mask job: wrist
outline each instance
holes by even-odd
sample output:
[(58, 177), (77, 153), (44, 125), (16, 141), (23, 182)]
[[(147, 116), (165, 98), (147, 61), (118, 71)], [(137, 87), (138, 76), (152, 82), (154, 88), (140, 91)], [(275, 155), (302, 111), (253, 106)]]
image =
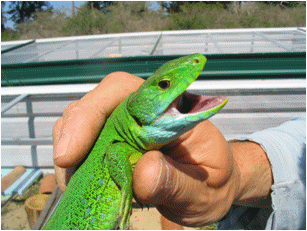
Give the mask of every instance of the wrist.
[(239, 189), (233, 204), (254, 207), (269, 207), (271, 204), (271, 199), (270, 194), (271, 190), (271, 186), (273, 183), (273, 179), (270, 162), (269, 161), (266, 154), (259, 144), (253, 142), (247, 141), (230, 141), (228, 143), (233, 154), (236, 163), (237, 163), (239, 171), (240, 183)]

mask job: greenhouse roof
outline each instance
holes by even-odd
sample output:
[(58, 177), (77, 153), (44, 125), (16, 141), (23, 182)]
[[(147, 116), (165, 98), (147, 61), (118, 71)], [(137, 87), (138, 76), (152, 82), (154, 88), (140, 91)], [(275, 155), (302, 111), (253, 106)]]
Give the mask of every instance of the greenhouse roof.
[(1, 42), (2, 59), (1, 64), (23, 63), (47, 61), (70, 60), (114, 57), (118, 57), (158, 55), (179, 55), (195, 53), (212, 54), (241, 53), (293, 52), (306, 51), (306, 28), (266, 28), (264, 29), (236, 29), (204, 30), (173, 31), (133, 33), (98, 35), (43, 39), (22, 41), (6, 42)]
[[(221, 59), (226, 62), (230, 59), (241, 63), (243, 58), (250, 58), (251, 53), (259, 58), (271, 57), (282, 66), (290, 58), (290, 64), (296, 65), (297, 58), (304, 62), (306, 47), (306, 28), (291, 27), (293, 28), (264, 28), (242, 29), (196, 30), (146, 32), (82, 36), (42, 39), (7, 42), (1, 42), (2, 85), (29, 84), (44, 84), (82, 82), (96, 82), (112, 71), (127, 71), (145, 78), (149, 76), (160, 64), (184, 54), (199, 53), (205, 54), (209, 60), (207, 64), (210, 74), (210, 60), (222, 67), (215, 66), (215, 72), (223, 67), (227, 67), (227, 63), (220, 63)], [(257, 63), (257, 65), (266, 64), (267, 60), (263, 60), (264, 63)], [(270, 68), (273, 72), (275, 63)], [(234, 67), (239, 71), (240, 65)], [(226, 71), (222, 76), (229, 75)], [(279, 57), (284, 57), (282, 62)], [(249, 71), (244, 69), (242, 71)]]

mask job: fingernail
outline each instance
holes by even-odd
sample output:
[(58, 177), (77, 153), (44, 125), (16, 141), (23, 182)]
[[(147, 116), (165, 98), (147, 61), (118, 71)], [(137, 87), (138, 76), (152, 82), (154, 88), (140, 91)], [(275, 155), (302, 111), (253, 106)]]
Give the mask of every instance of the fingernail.
[(70, 136), (66, 135), (63, 134), (60, 139), (56, 147), (54, 155), (54, 159), (56, 159), (61, 156), (65, 155), (66, 152), (70, 142)]

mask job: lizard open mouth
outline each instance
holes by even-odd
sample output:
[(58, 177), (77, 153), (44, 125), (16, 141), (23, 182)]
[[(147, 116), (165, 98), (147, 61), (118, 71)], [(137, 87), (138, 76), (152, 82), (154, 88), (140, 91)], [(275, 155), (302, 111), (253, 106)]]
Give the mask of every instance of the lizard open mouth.
[(186, 91), (185, 91), (174, 100), (169, 106), (165, 112), (164, 115), (173, 116), (180, 114), (195, 114), (206, 111), (225, 104), (228, 100), (229, 99), (225, 96), (218, 96), (214, 97), (199, 95), (193, 94)]

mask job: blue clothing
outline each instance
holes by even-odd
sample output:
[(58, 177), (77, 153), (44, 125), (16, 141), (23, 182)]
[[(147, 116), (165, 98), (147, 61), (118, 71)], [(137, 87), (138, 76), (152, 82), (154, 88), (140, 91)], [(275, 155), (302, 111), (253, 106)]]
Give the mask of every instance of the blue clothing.
[(266, 153), (271, 164), (274, 182), (271, 188), (272, 208), (255, 208), (233, 205), (228, 213), (218, 224), (218, 229), (289, 229), (293, 230), (302, 229), (306, 229), (306, 113), (300, 117), (284, 123), (277, 127), (271, 128), (248, 135), (237, 137), (236, 140), (247, 140), (259, 143)]

